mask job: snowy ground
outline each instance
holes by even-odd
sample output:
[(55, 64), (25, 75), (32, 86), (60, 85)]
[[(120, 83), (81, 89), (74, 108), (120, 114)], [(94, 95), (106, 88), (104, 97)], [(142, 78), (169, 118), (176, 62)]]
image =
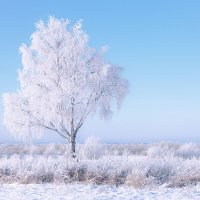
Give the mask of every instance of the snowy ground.
[(142, 199), (155, 200), (167, 200), (171, 199), (178, 200), (196, 200), (200, 199), (200, 186), (180, 188), (174, 189), (161, 188), (153, 190), (136, 190), (132, 188), (128, 187), (123, 187), (105, 186), (101, 186), (78, 184), (61, 185), (51, 184), (30, 184), (26, 185), (20, 184), (2, 184), (0, 188), (0, 199), (3, 200), (55, 200), (116, 200), (138, 200)]

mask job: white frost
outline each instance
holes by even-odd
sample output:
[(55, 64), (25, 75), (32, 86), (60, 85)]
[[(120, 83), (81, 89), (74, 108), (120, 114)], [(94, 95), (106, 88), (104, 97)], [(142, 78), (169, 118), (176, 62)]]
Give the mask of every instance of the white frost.
[(118, 106), (120, 106), (127, 92), (127, 81), (121, 77), (121, 68), (114, 66), (104, 60), (104, 50), (98, 51), (88, 46), (88, 35), (82, 29), (81, 21), (79, 21), (70, 28), (68, 20), (60, 20), (50, 17), (47, 25), (41, 20), (36, 26), (36, 30), (31, 37), (31, 45), (27, 47), (24, 43), (20, 48), (22, 59), (23, 69), (19, 70), (20, 90), (16, 93), (4, 94), (3, 98), (4, 108), (4, 123), (11, 132), (24, 139), (35, 137), (40, 137), (42, 132), (46, 128), (56, 132), (70, 141), (76, 134), (84, 122), (88, 115), (98, 112), (104, 118), (108, 118), (112, 113), (112, 103), (115, 98)]

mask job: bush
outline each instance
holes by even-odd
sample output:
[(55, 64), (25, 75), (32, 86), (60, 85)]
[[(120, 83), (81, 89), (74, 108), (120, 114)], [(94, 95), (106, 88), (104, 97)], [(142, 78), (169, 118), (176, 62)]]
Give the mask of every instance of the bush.
[(84, 158), (91, 159), (98, 159), (104, 154), (103, 150), (103, 146), (101, 142), (100, 138), (92, 137), (88, 137), (90, 138), (87, 138), (85, 142), (82, 146), (79, 151), (81, 151), (81, 154), (86, 157)]
[(186, 158), (192, 158), (194, 157), (199, 158), (200, 156), (200, 146), (199, 144), (189, 143), (187, 144), (180, 145), (180, 146), (176, 152), (175, 153), (176, 156)]
[[(14, 149), (18, 149), (19, 154), (8, 155), (2, 154), (0, 158), (0, 183), (21, 183), (25, 184), (32, 183), (61, 183), (82, 182), (99, 184), (113, 184), (117, 186), (123, 184), (131, 186), (135, 188), (141, 188), (146, 187), (150, 188), (163, 185), (167, 187), (181, 187), (189, 185), (194, 185), (200, 183), (200, 159), (198, 156), (199, 146), (195, 144), (179, 145), (177, 144), (163, 143), (151, 145), (147, 145), (147, 156), (143, 155), (138, 156), (130, 155), (131, 153), (125, 153), (122, 155), (123, 150), (121, 144), (119, 149), (120, 155), (114, 155), (115, 150), (117, 149), (117, 145), (103, 146), (100, 141), (90, 137), (83, 145), (77, 145), (77, 153), (79, 160), (79, 162), (70, 158), (68, 153), (68, 148), (64, 155), (63, 150), (66, 145), (60, 145), (38, 146), (38, 150), (35, 145), (31, 154), (27, 151), (27, 147), (22, 149), (8, 146), (10, 153)], [(93, 144), (99, 145), (99, 148), (93, 146)], [(112, 152), (106, 152), (111, 148)], [(59, 151), (58, 155), (53, 151)], [(123, 148), (126, 149), (127, 145)], [(2, 146), (0, 149), (3, 151)]]

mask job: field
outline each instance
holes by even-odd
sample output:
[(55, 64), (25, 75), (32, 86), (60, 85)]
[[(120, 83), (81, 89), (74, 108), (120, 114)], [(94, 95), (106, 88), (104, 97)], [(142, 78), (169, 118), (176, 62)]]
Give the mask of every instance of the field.
[(80, 184), (65, 184), (67, 185), (59, 184), (61, 185), (53, 184), (30, 184), (26, 185), (18, 184), (11, 184), (7, 185), (2, 185), (0, 191), (0, 199), (3, 200), (15, 199), (16, 200), (59, 200), (118, 200), (142, 200), (146, 199), (151, 200), (187, 200), (196, 199), (196, 200), (200, 199), (200, 187), (196, 186), (191, 188), (192, 187), (170, 189), (165, 188), (161, 188), (152, 190), (144, 189), (138, 190), (128, 187), (121, 186), (119, 187), (107, 185), (98, 186), (89, 184), (90, 185)]
[(200, 199), (200, 145), (192, 143), (188, 144), (176, 144), (167, 142), (163, 142), (155, 144), (134, 144), (130, 145), (108, 144), (101, 144), (100, 140), (95, 138), (88, 138), (84, 144), (77, 145), (77, 160), (75, 161), (69, 157), (69, 146), (62, 144), (34, 145), (0, 145), (0, 181), (1, 185), (0, 194), (0, 199), (29, 199), (174, 199)]

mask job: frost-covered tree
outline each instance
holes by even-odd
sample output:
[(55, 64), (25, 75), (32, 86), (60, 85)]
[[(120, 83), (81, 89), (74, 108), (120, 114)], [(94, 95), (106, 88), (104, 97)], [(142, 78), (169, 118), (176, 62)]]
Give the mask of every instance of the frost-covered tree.
[(40, 137), (45, 128), (57, 133), (64, 138), (70, 143), (72, 157), (75, 157), (75, 143), (77, 133), (83, 124), (88, 115), (98, 112), (105, 119), (112, 115), (112, 102), (115, 99), (119, 108), (127, 92), (127, 81), (121, 77), (121, 68), (114, 66), (104, 60), (105, 47), (98, 51), (88, 46), (88, 35), (82, 29), (80, 20), (72, 26), (69, 25), (69, 21), (63, 19), (59, 20), (51, 16), (48, 22), (41, 21), (36, 24), (36, 30), (31, 36), (31, 43), (29, 47), (24, 44), (20, 47), (23, 67), (19, 72), (20, 89), (15, 93), (7, 93), (3, 95), (4, 111), (4, 122), (8, 129), (18, 137), (25, 139), (35, 138)]

